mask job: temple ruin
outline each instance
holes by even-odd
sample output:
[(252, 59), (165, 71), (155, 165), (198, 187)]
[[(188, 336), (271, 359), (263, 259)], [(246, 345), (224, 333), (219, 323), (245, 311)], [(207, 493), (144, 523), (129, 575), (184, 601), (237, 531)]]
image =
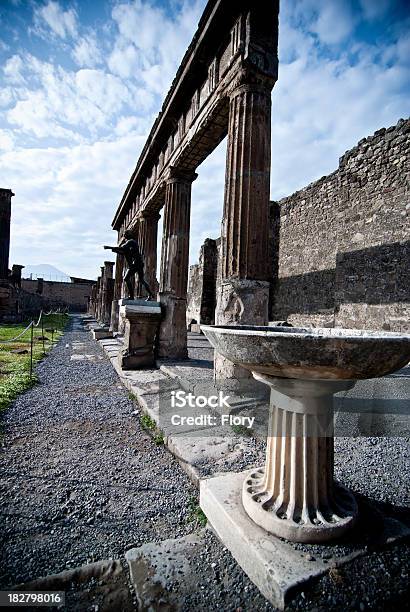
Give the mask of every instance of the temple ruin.
[[(269, 208), (271, 129), (271, 91), (277, 79), (278, 2), (254, 3), (249, 0), (233, 3), (209, 0), (199, 24), (197, 31), (182, 61), (160, 113), (153, 126), (115, 215), (112, 226), (117, 231), (119, 243), (126, 229), (132, 231), (143, 251), (150, 284), (155, 285), (158, 214), (163, 209), (163, 231), (158, 299), (163, 307), (164, 317), (160, 325), (158, 353), (163, 358), (187, 358), (187, 337), (186, 324), (191, 191), (197, 168), (224, 138), (228, 135), (224, 206), (221, 242), (221, 281), (217, 295), (216, 318), (219, 323), (267, 324), (268, 320), (269, 284), (271, 273), (269, 254)], [(122, 283), (122, 260), (117, 257), (111, 327), (115, 332), (118, 328), (118, 302), (124, 295)], [(217, 377), (226, 378), (240, 375), (240, 370), (219, 356), (215, 365)]]

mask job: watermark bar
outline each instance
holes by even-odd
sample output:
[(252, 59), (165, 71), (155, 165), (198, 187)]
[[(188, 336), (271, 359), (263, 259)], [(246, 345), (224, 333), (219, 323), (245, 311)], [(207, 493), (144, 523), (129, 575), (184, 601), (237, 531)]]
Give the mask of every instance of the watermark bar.
[(0, 607), (27, 607), (31, 606), (40, 607), (59, 607), (65, 605), (65, 592), (59, 591), (38, 591), (34, 592), (28, 591), (19, 591), (14, 590), (10, 591), (0, 591)]

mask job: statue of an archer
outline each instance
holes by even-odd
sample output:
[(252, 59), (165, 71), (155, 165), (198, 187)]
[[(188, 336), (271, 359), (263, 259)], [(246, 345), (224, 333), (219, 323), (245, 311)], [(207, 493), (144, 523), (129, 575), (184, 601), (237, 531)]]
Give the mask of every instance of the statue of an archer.
[(108, 246), (104, 246), (104, 249), (109, 249), (116, 253), (121, 254), (125, 257), (128, 269), (124, 277), (124, 280), (127, 286), (129, 299), (134, 300), (134, 286), (133, 279), (137, 273), (139, 281), (146, 290), (148, 294), (147, 301), (154, 297), (150, 288), (144, 277), (144, 262), (140, 252), (138, 242), (132, 237), (132, 233), (126, 229), (123, 239), (117, 247)]

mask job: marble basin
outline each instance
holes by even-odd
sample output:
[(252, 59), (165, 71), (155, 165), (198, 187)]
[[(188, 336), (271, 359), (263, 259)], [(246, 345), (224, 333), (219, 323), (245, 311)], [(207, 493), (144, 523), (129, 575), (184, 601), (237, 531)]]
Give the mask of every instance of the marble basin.
[(249, 326), (216, 326), (202, 325), (201, 328), (214, 348), (226, 358), (246, 369), (271, 376), (298, 379), (355, 380), (380, 377), (404, 367), (410, 361), (410, 335), (403, 335), (398, 333), (330, 328), (255, 327)]
[(334, 479), (333, 394), (352, 388), (357, 380), (382, 376), (402, 368), (410, 361), (410, 335), (369, 331), (338, 329), (232, 326), (200, 326), (204, 333), (216, 350), (229, 360), (251, 371), (254, 377), (270, 387), (270, 412), (265, 466), (249, 472), (243, 484), (242, 501), (245, 510), (251, 519), (270, 533), (293, 541), (313, 543), (327, 541), (341, 536), (356, 523), (358, 508), (354, 495)]

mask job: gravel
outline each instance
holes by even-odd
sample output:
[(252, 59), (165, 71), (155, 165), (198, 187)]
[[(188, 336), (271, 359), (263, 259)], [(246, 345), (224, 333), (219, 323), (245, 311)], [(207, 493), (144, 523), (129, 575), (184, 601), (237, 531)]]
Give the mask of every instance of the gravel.
[[(74, 318), (71, 326), (49, 357), (38, 366), (40, 384), (17, 399), (5, 415), (0, 475), (0, 527), (3, 539), (0, 584), (2, 588), (98, 560), (122, 557), (125, 550), (149, 542), (180, 537), (200, 528), (192, 519), (192, 499), (197, 500), (197, 492), (179, 465), (163, 446), (157, 446), (140, 426), (137, 411), (97, 343), (91, 340), (78, 318)], [(408, 586), (410, 569), (408, 546), (402, 543), (380, 551), (373, 551), (339, 569), (331, 568), (327, 574), (296, 594), (288, 610), (409, 610)], [(338, 479), (369, 500), (395, 509), (401, 520), (408, 522), (409, 466), (409, 439), (387, 438), (336, 438), (335, 468)], [(274, 610), (210, 530), (204, 532), (204, 546), (195, 561), (198, 578), (197, 588), (181, 603), (181, 610), (210, 610), (239, 611)], [(249, 447), (248, 455), (232, 467), (239, 469), (262, 460), (264, 444), (256, 439)], [(328, 547), (297, 545), (308, 555), (326, 557)], [(86, 601), (78, 608), (78, 603), (70, 609), (90, 609)], [(197, 348), (207, 360), (206, 346)]]
[[(3, 417), (4, 430), (0, 472), (0, 528), (2, 535), (1, 568), (0, 584), (2, 588), (101, 559), (117, 558), (128, 548), (147, 542), (185, 535), (195, 529), (190, 519), (189, 500), (198, 493), (177, 462), (163, 446), (157, 446), (140, 426), (136, 408), (97, 343), (91, 339), (77, 317), (49, 357), (38, 366), (40, 384), (18, 398)], [(69, 359), (82, 354), (83, 359)]]

